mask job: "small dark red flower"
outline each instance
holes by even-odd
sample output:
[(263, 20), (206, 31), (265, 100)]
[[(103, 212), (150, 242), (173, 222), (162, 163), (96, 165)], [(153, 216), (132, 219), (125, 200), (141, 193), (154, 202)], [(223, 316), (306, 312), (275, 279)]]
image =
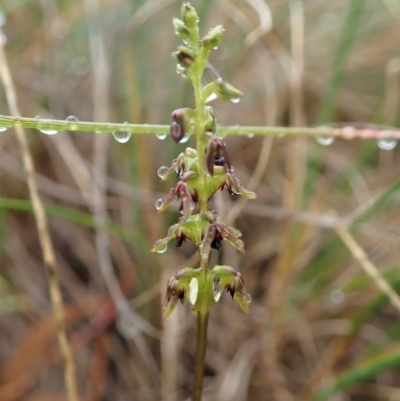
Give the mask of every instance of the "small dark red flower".
[(207, 149), (206, 159), (206, 163), (207, 169), (211, 176), (215, 175), (214, 174), (214, 167), (215, 165), (219, 166), (223, 166), (230, 170), (231, 165), (228, 153), (226, 147), (225, 142), (221, 139), (216, 137), (210, 133), (210, 140)]

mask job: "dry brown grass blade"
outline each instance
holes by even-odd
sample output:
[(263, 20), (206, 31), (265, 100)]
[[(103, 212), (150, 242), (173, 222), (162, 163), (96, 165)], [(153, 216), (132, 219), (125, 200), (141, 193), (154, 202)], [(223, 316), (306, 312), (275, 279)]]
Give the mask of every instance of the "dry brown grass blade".
[[(274, 345), (271, 350), (271, 358), (270, 363), (275, 365), (277, 363), (281, 338), (282, 323), (280, 319), (281, 314), (279, 312), (286, 287), (290, 279), (292, 262), (296, 254), (288, 244), (292, 241), (294, 219), (288, 219), (285, 224), (280, 241), (280, 246), (274, 274), (270, 286), (271, 290), (269, 294), (267, 302), (273, 316)], [(290, 65), (290, 112), (291, 126), (302, 126), (305, 122), (302, 89), (304, 33), (304, 14), (301, 2), (293, 0), (289, 2), (291, 21), (291, 49), (292, 57)], [(305, 174), (306, 158), (306, 141), (302, 138), (295, 138), (290, 145), (286, 162), (286, 178), (283, 200), (284, 206), (290, 210), (297, 210), (301, 199), (301, 192)]]
[[(35, 169), (28, 143), (24, 130), (20, 127), (15, 127), (16, 134), (21, 150), (22, 157), (27, 176), (27, 180), (35, 218), (40, 243), (49, 287), (50, 296), (57, 328), (57, 336), (65, 366), (65, 382), (69, 401), (78, 401), (79, 399), (75, 374), (75, 368), (73, 356), (68, 340), (67, 331), (63, 307), (63, 303), (58, 276), (57, 265), (54, 250), (49, 232), (47, 219), (42, 202), (39, 195), (35, 178)], [(12, 115), (19, 116), (20, 114), (17, 103), (16, 93), (9, 69), (7, 60), (4, 49), (3, 42), (0, 42), (0, 75), (5, 89), (7, 101)]]
[(109, 361), (110, 343), (110, 337), (108, 334), (104, 334), (97, 339), (94, 345), (94, 349), (93, 354), (90, 377), (88, 385), (89, 385), (87, 399), (91, 401), (97, 401), (102, 400), (103, 395), (106, 384), (107, 374), (107, 369)]
[(389, 284), (379, 272), (375, 265), (371, 262), (365, 252), (358, 244), (345, 226), (341, 225), (336, 228), (337, 233), (349, 250), (355, 259), (359, 262), (361, 266), (364, 270), (374, 281), (377, 286), (388, 296), (389, 300), (400, 314), (400, 296), (393, 289)]

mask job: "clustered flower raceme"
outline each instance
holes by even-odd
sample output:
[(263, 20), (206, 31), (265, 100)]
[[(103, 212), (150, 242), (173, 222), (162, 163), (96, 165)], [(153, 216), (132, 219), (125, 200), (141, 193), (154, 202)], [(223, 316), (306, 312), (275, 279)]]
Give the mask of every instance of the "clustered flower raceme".
[[(201, 125), (202, 133), (195, 131), (200, 151), (188, 148), (173, 161), (170, 167), (163, 166), (159, 168), (158, 175), (164, 181), (176, 173), (178, 177), (178, 182), (165, 197), (156, 201), (156, 208), (160, 213), (176, 198), (180, 203), (179, 209), (182, 215), (176, 224), (170, 227), (166, 237), (157, 241), (151, 251), (162, 253), (170, 240), (175, 239), (176, 246), (180, 247), (186, 240), (190, 240), (198, 247), (203, 268), (194, 269), (190, 268), (181, 269), (168, 281), (164, 307), (164, 318), (173, 311), (178, 301), (188, 299), (195, 310), (207, 311), (218, 301), (223, 290), (229, 292), (243, 310), (247, 313), (251, 298), (244, 288), (244, 282), (241, 274), (229, 266), (219, 266), (203, 271), (204, 266), (208, 266), (208, 261), (211, 249), (219, 250), (224, 239), (241, 252), (245, 250), (240, 231), (225, 224), (215, 211), (199, 210), (199, 198), (204, 202), (209, 201), (216, 192), (226, 188), (231, 195), (241, 195), (249, 199), (255, 199), (256, 194), (245, 189), (234, 175), (230, 159), (224, 141), (216, 136), (216, 120), (213, 108), (207, 104), (202, 113), (202, 119), (198, 120), (198, 111), (188, 108), (176, 109), (171, 116), (170, 134), (173, 140), (177, 143), (193, 132), (195, 125), (202, 121)], [(182, 20), (175, 18), (173, 22), (176, 34), (183, 39), (185, 46), (180, 46), (173, 54), (178, 63), (177, 70), (186, 78), (191, 78), (192, 70), (198, 67), (198, 59), (202, 60), (202, 71), (211, 67), (215, 80), (202, 88), (201, 96), (207, 103), (215, 99), (232, 100), (240, 98), (243, 94), (219, 76), (209, 64), (205, 64), (209, 51), (217, 47), (224, 29), (221, 25), (211, 29), (205, 37), (199, 38), (197, 13), (189, 3), (183, 3), (182, 8)]]

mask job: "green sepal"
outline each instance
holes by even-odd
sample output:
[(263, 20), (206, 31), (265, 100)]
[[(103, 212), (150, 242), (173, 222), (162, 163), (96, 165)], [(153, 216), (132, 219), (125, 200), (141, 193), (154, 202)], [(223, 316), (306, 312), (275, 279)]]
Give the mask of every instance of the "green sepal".
[(238, 99), (242, 97), (243, 93), (234, 87), (234, 86), (227, 82), (222, 78), (218, 78), (218, 79), (205, 86), (202, 91), (203, 98), (208, 99), (214, 93), (218, 99), (223, 100), (227, 100)]
[(243, 290), (235, 292), (233, 299), (234, 297), (234, 299), (240, 307), (245, 313), (249, 314), (250, 312), (249, 306), (252, 300), (251, 296), (247, 291)]
[(251, 297), (244, 287), (244, 281), (241, 274), (230, 266), (215, 265), (211, 272), (214, 277), (214, 283), (218, 283), (218, 286), (222, 289), (227, 290), (245, 313), (249, 313), (249, 305), (251, 302)]

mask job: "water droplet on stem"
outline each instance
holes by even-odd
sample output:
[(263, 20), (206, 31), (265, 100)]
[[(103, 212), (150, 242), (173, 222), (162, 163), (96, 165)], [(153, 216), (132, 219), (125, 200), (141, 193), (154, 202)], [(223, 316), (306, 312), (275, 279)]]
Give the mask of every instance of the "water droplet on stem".
[(58, 133), (58, 131), (53, 129), (39, 129), (39, 131), (47, 135), (54, 135)]
[(126, 131), (118, 131), (112, 133), (115, 139), (120, 143), (124, 143), (128, 142), (132, 134)]
[(190, 134), (186, 133), (184, 137), (178, 142), (180, 143), (184, 143), (188, 142), (188, 141), (190, 138)]
[(159, 133), (157, 134), (156, 135), (156, 136), (159, 140), (163, 140), (167, 137), (167, 133)]
[(155, 207), (157, 210), (161, 210), (164, 204), (164, 200), (161, 198), (159, 198), (155, 203)]
[(395, 148), (397, 145), (397, 140), (388, 138), (383, 138), (385, 139), (379, 139), (377, 142), (378, 147), (382, 150), (390, 151), (391, 150), (395, 149)]
[(69, 130), (76, 130), (78, 129), (78, 125), (72, 124), (72, 123), (80, 121), (75, 116), (71, 115), (67, 117), (66, 117), (65, 121), (69, 123)]
[(166, 252), (167, 248), (167, 244), (163, 244), (163, 240), (157, 240), (154, 245), (154, 248), (159, 248), (155, 251), (158, 253), (162, 253)]
[(317, 142), (321, 145), (324, 146), (328, 146), (332, 144), (333, 143), (335, 138), (331, 136), (325, 136), (317, 138)]
[(157, 171), (157, 175), (162, 179), (166, 176), (169, 171), (169, 168), (166, 166), (161, 166)]

